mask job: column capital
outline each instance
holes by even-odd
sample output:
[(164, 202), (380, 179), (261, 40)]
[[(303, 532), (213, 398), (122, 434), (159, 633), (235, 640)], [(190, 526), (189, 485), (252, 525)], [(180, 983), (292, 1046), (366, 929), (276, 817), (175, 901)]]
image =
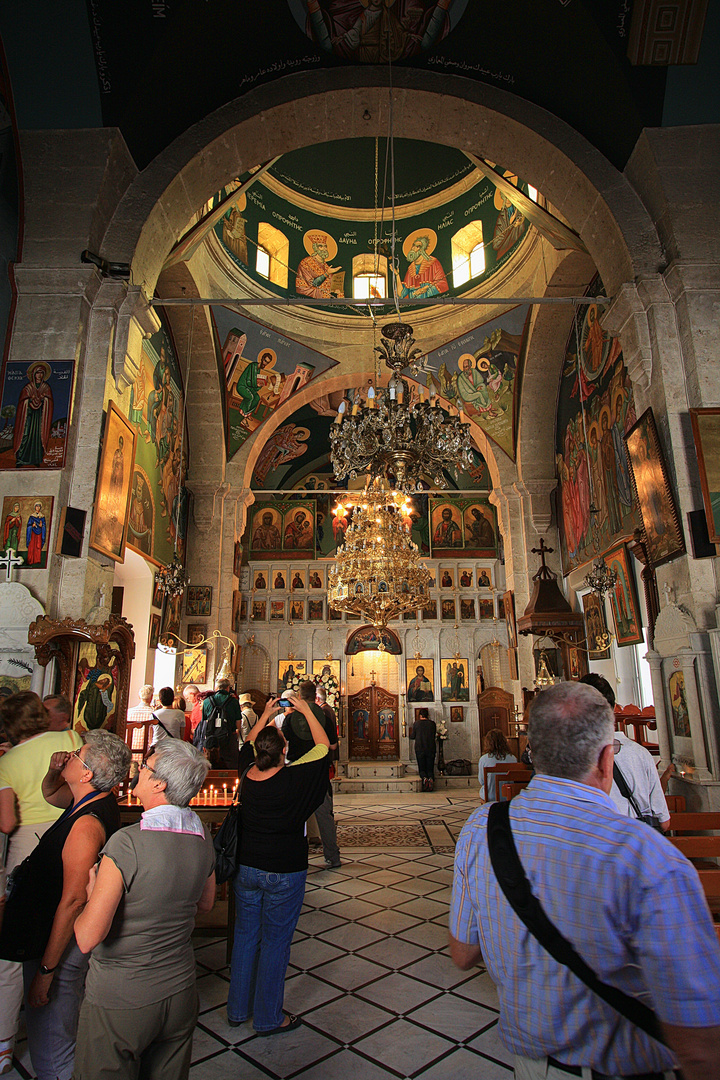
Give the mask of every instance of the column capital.
[(552, 523), (552, 507), (550, 497), (557, 487), (558, 481), (556, 477), (543, 479), (537, 478), (516, 481), (513, 486), (517, 494), (522, 498), (528, 498), (530, 506), (530, 514), (533, 527), (538, 534), (546, 533)]
[(113, 375), (119, 387), (123, 390), (133, 384), (138, 375), (143, 340), (158, 332), (161, 326), (160, 318), (141, 287), (122, 282), (123, 294), (117, 305), (116, 329), (113, 342), (112, 361)]

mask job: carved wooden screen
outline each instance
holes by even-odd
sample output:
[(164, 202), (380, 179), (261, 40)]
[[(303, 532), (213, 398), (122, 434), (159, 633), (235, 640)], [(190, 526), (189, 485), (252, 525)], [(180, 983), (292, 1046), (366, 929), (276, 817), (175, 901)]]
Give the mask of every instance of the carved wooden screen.
[(371, 685), (350, 697), (348, 702), (349, 726), (349, 758), (354, 759), (377, 760), (399, 760), (399, 729), (398, 696), (390, 693), (382, 687)]

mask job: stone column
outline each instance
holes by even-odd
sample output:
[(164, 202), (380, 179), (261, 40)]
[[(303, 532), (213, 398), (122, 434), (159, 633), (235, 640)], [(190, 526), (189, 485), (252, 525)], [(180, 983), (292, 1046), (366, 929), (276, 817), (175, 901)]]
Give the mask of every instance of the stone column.
[(649, 650), (645, 657), (650, 667), (657, 728), (658, 741), (660, 753), (660, 765), (663, 770), (669, 765), (672, 759), (671, 755), (668, 719), (666, 710), (662, 667), (663, 657), (654, 650)]
[(695, 778), (700, 779), (711, 779), (711, 775), (708, 769), (701, 709), (697, 687), (694, 652), (688, 647), (684, 647), (679, 650), (684, 677), (695, 766)]

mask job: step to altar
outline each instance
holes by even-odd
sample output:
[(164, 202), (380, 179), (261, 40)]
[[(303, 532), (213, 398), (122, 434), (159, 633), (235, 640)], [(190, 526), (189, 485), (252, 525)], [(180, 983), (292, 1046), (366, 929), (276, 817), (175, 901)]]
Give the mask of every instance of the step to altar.
[[(385, 793), (393, 792), (404, 793), (422, 792), (421, 781), (416, 771), (408, 771), (407, 765), (399, 761), (350, 761), (340, 764), (338, 773), (332, 782), (334, 792), (340, 794)], [(477, 777), (467, 776), (451, 777), (435, 775), (435, 790), (477, 790)]]

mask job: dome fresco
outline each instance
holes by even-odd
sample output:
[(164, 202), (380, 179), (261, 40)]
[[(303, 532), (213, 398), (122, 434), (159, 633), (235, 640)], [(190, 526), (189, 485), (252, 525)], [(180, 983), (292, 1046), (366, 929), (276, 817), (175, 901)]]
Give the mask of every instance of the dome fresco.
[[(448, 147), (402, 139), (395, 140), (395, 251), (392, 247), (391, 183), (387, 141), (371, 137), (331, 142), (283, 155), (255, 180), (247, 172), (212, 198), (207, 208), (212, 211), (227, 199), (227, 210), (212, 230), (230, 278), (240, 275), (281, 296), (305, 296), (312, 300), (372, 297), (429, 300), (446, 295), (459, 295), (478, 287), (508, 261), (528, 233), (528, 220), (464, 153)], [(494, 165), (495, 170), (527, 196), (529, 186), (508, 169)], [(358, 312), (354, 307), (337, 306), (343, 315)], [(234, 200), (233, 191), (251, 182)]]

